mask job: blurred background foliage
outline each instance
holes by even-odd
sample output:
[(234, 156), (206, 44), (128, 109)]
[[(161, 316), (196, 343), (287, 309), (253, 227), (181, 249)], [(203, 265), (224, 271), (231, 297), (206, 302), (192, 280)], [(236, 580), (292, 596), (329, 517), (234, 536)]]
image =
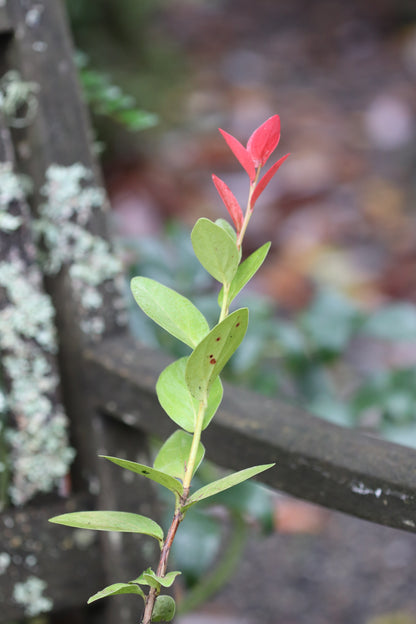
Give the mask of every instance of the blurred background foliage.
[[(186, 58), (175, 46), (174, 40), (166, 37), (157, 27), (157, 17), (166, 0), (97, 0), (91, 3), (80, 0), (67, 0), (66, 5), (72, 28), (75, 46), (79, 51), (77, 56), (81, 80), (94, 117), (93, 121), (99, 138), (105, 144), (112, 159), (121, 158), (140, 152), (137, 141), (127, 136), (122, 130), (137, 130), (156, 125), (157, 120), (165, 128), (175, 117), (174, 109), (179, 106), (178, 97), (181, 85), (186, 78)], [(133, 107), (137, 101), (141, 109)]]

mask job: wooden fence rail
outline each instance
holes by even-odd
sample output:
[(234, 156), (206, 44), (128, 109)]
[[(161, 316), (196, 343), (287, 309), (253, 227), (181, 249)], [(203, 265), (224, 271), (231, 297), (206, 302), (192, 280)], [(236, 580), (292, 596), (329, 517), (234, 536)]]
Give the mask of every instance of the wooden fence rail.
[[(226, 387), (223, 403), (211, 426), (204, 433), (204, 441), (209, 459), (227, 468), (236, 470), (252, 465), (276, 461), (278, 466), (258, 476), (259, 480), (272, 487), (332, 509), (341, 511), (376, 523), (416, 532), (416, 475), (414, 450), (368, 436), (331, 424), (309, 414), (305, 411), (277, 400), (263, 397), (239, 388), (238, 391)], [(97, 409), (146, 433), (165, 436), (171, 432), (172, 424), (165, 416), (158, 403), (154, 388), (158, 375), (168, 362), (166, 356), (135, 344), (129, 336), (103, 342), (85, 353)]]

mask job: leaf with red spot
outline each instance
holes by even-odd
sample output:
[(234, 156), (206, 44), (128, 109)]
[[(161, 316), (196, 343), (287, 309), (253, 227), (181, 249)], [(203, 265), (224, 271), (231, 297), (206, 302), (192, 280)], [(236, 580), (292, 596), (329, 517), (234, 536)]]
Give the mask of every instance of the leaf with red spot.
[(225, 182), (215, 175), (212, 175), (213, 182), (231, 217), (236, 227), (237, 233), (239, 233), (242, 227), (244, 219), (243, 213), (241, 208), (236, 198)]
[(250, 154), (246, 148), (234, 137), (230, 134), (221, 129), (219, 129), (224, 139), (231, 150), (235, 156), (242, 166), (246, 171), (249, 176), (251, 183), (255, 178), (256, 173), (253, 160)]
[(242, 341), (246, 332), (248, 324), (248, 308), (242, 308), (232, 313), (212, 329), (209, 333), (197, 346), (188, 359), (185, 371), (185, 377), (191, 396), (200, 401), (206, 401), (210, 388), (228, 361), (234, 353)]
[(278, 115), (274, 115), (267, 120), (258, 128), (253, 132), (248, 141), (247, 145), (247, 149), (254, 163), (255, 167), (263, 166), (280, 141), (280, 119)]
[(253, 208), (257, 200), (260, 195), (264, 190), (272, 178), (283, 163), (287, 159), (290, 154), (286, 154), (273, 165), (265, 174), (261, 179), (257, 185), (253, 193), (250, 204), (251, 208)]

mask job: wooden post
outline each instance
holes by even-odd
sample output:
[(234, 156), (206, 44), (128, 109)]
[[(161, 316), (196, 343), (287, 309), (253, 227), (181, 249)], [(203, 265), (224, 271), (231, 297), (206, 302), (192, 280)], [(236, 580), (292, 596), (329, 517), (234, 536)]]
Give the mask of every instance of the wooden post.
[[(92, 154), (90, 128), (73, 61), (73, 49), (62, 4), (56, 0), (7, 0), (6, 9), (0, 10), (0, 30), (8, 34), (2, 41), (2, 71), (19, 70), (18, 78), (22, 84), (31, 85), (36, 102), (34, 114), (18, 128), (11, 128), (18, 170), (31, 178), (34, 188), (30, 201), (33, 215), (40, 227), (45, 263), (45, 287), (53, 302), (59, 342), (59, 366), (64, 406), (71, 423), (71, 441), (77, 452), (72, 476), (74, 492), (87, 491), (96, 497), (96, 507), (103, 509), (128, 509), (149, 515), (153, 491), (149, 483), (141, 484), (139, 491), (132, 485), (127, 489), (120, 470), (96, 459), (98, 451), (124, 455), (133, 459), (148, 454), (145, 435), (121, 436), (126, 426), (107, 422), (96, 412), (93, 397), (95, 390), (88, 382), (88, 368), (83, 355), (86, 346), (105, 337), (121, 334), (125, 332), (120, 290), (117, 284), (121, 278), (107, 241), (106, 215), (107, 205), (98, 168)], [(117, 541), (112, 534), (103, 534), (100, 566), (106, 584), (134, 579), (149, 564), (148, 539), (122, 534)], [(131, 624), (139, 619), (140, 603), (137, 599), (132, 603), (106, 600), (105, 619), (108, 623)], [(69, 223), (80, 239), (69, 235), (53, 247), (48, 235), (61, 236)], [(87, 257), (80, 254), (80, 248), (87, 243)], [(102, 589), (100, 576), (95, 590)], [(104, 270), (106, 266), (112, 267), (107, 276)], [(57, 527), (49, 526), (52, 533)], [(77, 196), (80, 203), (74, 206)], [(61, 214), (67, 210), (66, 219)]]

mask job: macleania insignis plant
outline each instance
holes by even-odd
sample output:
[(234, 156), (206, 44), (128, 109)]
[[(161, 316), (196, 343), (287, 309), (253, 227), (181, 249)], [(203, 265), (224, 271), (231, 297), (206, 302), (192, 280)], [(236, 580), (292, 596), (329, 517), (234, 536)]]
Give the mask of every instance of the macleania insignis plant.
[(253, 132), (245, 148), (235, 137), (224, 131), (220, 131), (227, 144), (249, 177), (249, 189), (247, 205), (244, 212), (229, 187), (217, 176), (213, 175), (213, 182), (232, 219), (235, 229), (226, 221), (220, 218), (215, 222), (201, 217), (192, 229), (191, 238), (196, 256), (208, 273), (222, 285), (217, 299), (220, 310), (218, 324), (210, 329), (205, 318), (192, 302), (173, 290), (151, 279), (139, 276), (132, 280), (131, 287), (134, 298), (143, 311), (157, 324), (190, 347), (191, 353), (169, 365), (160, 375), (156, 387), (159, 402), (168, 415), (180, 428), (168, 438), (159, 451), (152, 467), (113, 457), (104, 457), (116, 465), (157, 482), (171, 492), (175, 500), (175, 511), (166, 537), (162, 529), (154, 520), (137, 514), (114, 511), (94, 511), (65, 514), (51, 519), (54, 523), (95, 530), (137, 532), (151, 536), (159, 542), (161, 552), (157, 570), (148, 568), (131, 581), (112, 584), (90, 597), (89, 603), (107, 596), (128, 593), (136, 594), (144, 600), (144, 609), (141, 624), (171, 621), (175, 612), (175, 603), (172, 597), (161, 592), (172, 585), (179, 571), (167, 571), (169, 553), (179, 525), (185, 517), (188, 509), (202, 500), (234, 486), (273, 466), (272, 464), (250, 467), (213, 482), (191, 493), (192, 478), (204, 456), (201, 434), (213, 418), (221, 402), (223, 391), (219, 375), (244, 338), (248, 323), (248, 309), (244, 308), (229, 312), (230, 304), (261, 266), (270, 248), (270, 243), (266, 243), (241, 262), (242, 248), (245, 233), (257, 200), (288, 155), (281, 158), (260, 177), (261, 171), (280, 140), (280, 118), (275, 114)]

